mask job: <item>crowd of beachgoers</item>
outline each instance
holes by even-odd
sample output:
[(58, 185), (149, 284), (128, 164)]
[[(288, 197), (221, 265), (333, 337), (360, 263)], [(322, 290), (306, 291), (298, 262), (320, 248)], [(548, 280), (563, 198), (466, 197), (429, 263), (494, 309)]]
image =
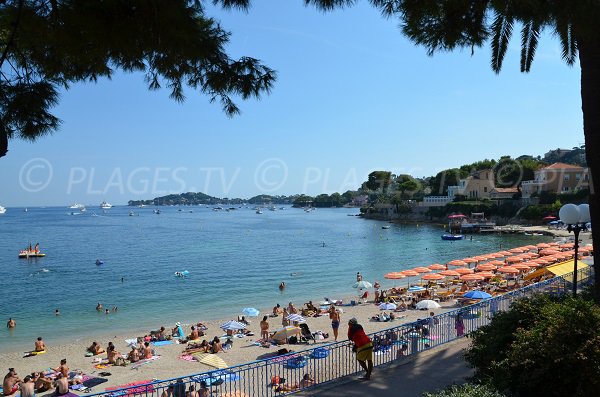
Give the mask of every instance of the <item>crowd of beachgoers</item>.
[[(572, 242), (553, 242), (525, 246), (483, 255), (386, 274), (384, 277), (407, 285), (384, 289), (377, 281), (372, 285), (363, 279), (359, 272), (356, 276), (357, 294), (349, 298), (312, 301), (297, 306), (292, 302), (261, 311), (253, 309), (235, 319), (164, 325), (137, 335), (102, 336), (93, 341), (77, 341), (66, 345), (48, 346), (42, 337), (32, 342), (33, 350), (24, 353), (14, 352), (0, 355), (0, 363), (10, 368), (3, 381), (3, 395), (19, 394), (24, 397), (32, 397), (37, 393), (65, 394), (71, 391), (80, 392), (100, 391), (107, 387), (115, 387), (158, 379), (168, 379), (287, 353), (307, 348), (306, 342), (321, 344), (347, 339), (347, 319), (356, 318), (363, 325), (366, 332), (380, 331), (404, 323), (431, 318), (435, 315), (483, 299), (485, 295), (469, 298), (464, 295), (473, 290), (493, 296), (551, 277), (552, 273), (540, 271), (555, 263), (567, 261), (575, 255)], [(284, 387), (302, 388), (315, 382), (310, 373), (302, 381)], [(582, 245), (579, 251), (581, 259), (593, 252), (591, 245)], [(10, 318), (6, 328), (18, 330), (18, 319)], [(192, 397), (207, 395), (206, 387), (202, 387)], [(427, 326), (422, 326), (418, 332), (427, 332)], [(95, 310), (104, 310), (100, 302)]]

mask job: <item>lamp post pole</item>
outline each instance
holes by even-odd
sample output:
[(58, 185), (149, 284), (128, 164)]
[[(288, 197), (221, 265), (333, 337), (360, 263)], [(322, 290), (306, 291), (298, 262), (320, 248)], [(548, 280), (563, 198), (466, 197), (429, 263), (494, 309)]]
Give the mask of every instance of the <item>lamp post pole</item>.
[(574, 259), (574, 268), (572, 280), (573, 284), (573, 296), (576, 297), (577, 293), (577, 270), (578, 259), (579, 237), (580, 232), (586, 230), (586, 223), (590, 221), (589, 204), (582, 204), (578, 206), (573, 204), (566, 204), (560, 208), (559, 215), (560, 219), (567, 225), (567, 230), (574, 233), (575, 240), (574, 245), (575, 256)]
[(574, 233), (575, 240), (574, 245), (575, 256), (574, 257), (574, 268), (572, 281), (573, 283), (573, 296), (576, 297), (577, 295), (577, 281), (578, 257), (579, 239), (579, 235), (580, 231), (585, 229), (585, 224), (583, 227), (578, 224), (573, 225), (568, 225), (567, 230)]

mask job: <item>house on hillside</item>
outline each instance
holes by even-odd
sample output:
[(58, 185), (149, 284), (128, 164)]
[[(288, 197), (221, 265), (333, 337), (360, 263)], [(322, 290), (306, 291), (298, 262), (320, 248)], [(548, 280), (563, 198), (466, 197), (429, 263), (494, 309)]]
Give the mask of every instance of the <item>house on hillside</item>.
[(470, 199), (479, 199), (490, 198), (490, 191), (495, 188), (494, 174), (493, 170), (482, 170), (476, 171), (466, 178), (459, 181), (458, 189), (458, 193), (465, 196)]
[(589, 188), (589, 168), (580, 166), (562, 163), (555, 163), (535, 171), (533, 180), (523, 181), (521, 186), (523, 198), (530, 198), (533, 193), (541, 194), (542, 191), (556, 193), (572, 193), (581, 189), (585, 189)]
[(493, 200), (502, 200), (513, 199), (514, 195), (518, 193), (520, 189), (516, 188), (493, 188), (490, 192), (490, 198)]

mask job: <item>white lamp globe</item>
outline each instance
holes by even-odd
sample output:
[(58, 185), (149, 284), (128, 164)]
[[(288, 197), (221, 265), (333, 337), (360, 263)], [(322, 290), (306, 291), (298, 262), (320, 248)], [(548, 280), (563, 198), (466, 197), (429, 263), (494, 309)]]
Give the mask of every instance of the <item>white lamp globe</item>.
[(562, 222), (566, 224), (572, 225), (577, 224), (580, 220), (580, 212), (578, 206), (574, 204), (566, 204), (560, 208), (559, 213), (559, 217)]
[(580, 216), (580, 222), (585, 223), (589, 222), (591, 218), (590, 219), (590, 214), (589, 205), (587, 204), (581, 204), (577, 207), (579, 208)]

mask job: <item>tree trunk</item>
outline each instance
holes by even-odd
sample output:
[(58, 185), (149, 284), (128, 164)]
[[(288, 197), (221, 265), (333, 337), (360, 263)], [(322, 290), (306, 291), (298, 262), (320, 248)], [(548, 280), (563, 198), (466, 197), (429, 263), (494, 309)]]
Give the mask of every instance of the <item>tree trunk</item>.
[(586, 149), (586, 158), (590, 173), (590, 209), (592, 225), (594, 230), (592, 235), (594, 247), (594, 268), (595, 276), (594, 297), (596, 302), (600, 304), (600, 197), (599, 193), (600, 183), (600, 43), (592, 38), (585, 40), (578, 40), (578, 46), (581, 71), (581, 90), (583, 117), (583, 121)]
[(2, 132), (0, 132), (0, 158), (6, 155), (8, 150), (8, 137), (6, 133)]

